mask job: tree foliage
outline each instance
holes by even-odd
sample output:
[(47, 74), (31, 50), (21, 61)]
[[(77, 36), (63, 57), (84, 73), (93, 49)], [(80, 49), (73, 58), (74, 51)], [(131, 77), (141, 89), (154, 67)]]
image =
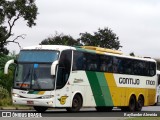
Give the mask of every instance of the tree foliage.
[(14, 26), (15, 26), (16, 21), (22, 18), (27, 22), (27, 26), (30, 27), (31, 27), (37, 24), (35, 22), (38, 12), (37, 14), (38, 9), (35, 4), (35, 1), (33, 0), (15, 0), (9, 1), (5, 0), (1, 0), (0, 3), (0, 53), (8, 54), (9, 51), (7, 50), (6, 45), (10, 42), (16, 43), (19, 44), (15, 40), (19, 38), (19, 37), (24, 38), (22, 37), (24, 36), (20, 35), (11, 40), (8, 39), (12, 36), (14, 36), (13, 31), (12, 31)]
[(13, 77), (15, 66), (13, 65), (12, 64), (9, 68), (9, 74), (7, 75), (4, 74), (4, 66), (7, 61), (11, 59), (16, 59), (16, 56), (14, 55), (9, 56), (0, 54), (0, 86), (3, 86), (4, 89), (7, 89), (8, 92), (11, 92), (11, 89), (13, 81)]
[(117, 39), (119, 39), (115, 33), (112, 33), (114, 32), (110, 29), (108, 28), (100, 29), (100, 27), (96, 33), (95, 31), (93, 35), (87, 32), (83, 33), (80, 33), (80, 38), (77, 40), (83, 43), (84, 45), (91, 46), (97, 46), (105, 48), (114, 49), (118, 50), (118, 49), (123, 46), (120, 45), (120, 41)]
[(132, 52), (128, 55), (132, 56), (135, 56), (134, 52)]
[(101, 29), (99, 27), (98, 32), (94, 32), (94, 35), (91, 34), (86, 32), (87, 33), (80, 33), (80, 38), (77, 39), (77, 40), (70, 36), (71, 35), (57, 34), (56, 32), (55, 36), (51, 37), (49, 37), (43, 40), (40, 44), (43, 45), (69, 45), (67, 46), (79, 45), (94, 46), (106, 48), (119, 50), (118, 49), (121, 47), (120, 42), (118, 39), (120, 39), (115, 35), (117, 34), (113, 33), (111, 29), (107, 28)]
[(73, 39), (70, 35), (67, 35), (55, 33), (55, 36), (48, 37), (48, 38), (43, 40), (40, 44), (41, 45), (68, 45), (69, 46), (80, 45), (80, 44), (77, 40)]

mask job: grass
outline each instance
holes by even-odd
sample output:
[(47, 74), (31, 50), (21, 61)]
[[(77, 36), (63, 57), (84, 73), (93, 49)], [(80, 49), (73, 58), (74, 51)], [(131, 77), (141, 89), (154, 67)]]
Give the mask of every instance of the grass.
[(1, 99), (0, 100), (0, 109), (4, 108), (9, 109), (31, 109), (31, 107), (23, 105), (16, 105), (12, 104), (12, 99), (9, 97)]
[(7, 98), (0, 99), (0, 106), (6, 106), (4, 107), (8, 106), (12, 106), (12, 102), (11, 98), (7, 97)]
[(124, 120), (160, 120), (160, 117), (137, 117), (133, 118), (128, 118)]

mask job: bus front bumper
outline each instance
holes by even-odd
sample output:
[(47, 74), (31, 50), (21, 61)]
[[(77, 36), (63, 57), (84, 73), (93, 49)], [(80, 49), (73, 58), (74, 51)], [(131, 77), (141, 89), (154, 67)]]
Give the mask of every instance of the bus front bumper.
[(25, 98), (21, 98), (12, 96), (13, 105), (14, 104), (23, 105), (34, 106), (38, 106), (51, 107), (55, 107), (54, 98), (43, 99), (39, 99)]

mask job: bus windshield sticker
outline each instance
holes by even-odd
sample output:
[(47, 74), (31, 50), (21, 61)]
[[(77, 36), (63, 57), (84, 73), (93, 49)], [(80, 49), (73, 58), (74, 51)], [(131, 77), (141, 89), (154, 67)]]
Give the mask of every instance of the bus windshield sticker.
[(38, 64), (34, 64), (34, 68), (38, 68)]

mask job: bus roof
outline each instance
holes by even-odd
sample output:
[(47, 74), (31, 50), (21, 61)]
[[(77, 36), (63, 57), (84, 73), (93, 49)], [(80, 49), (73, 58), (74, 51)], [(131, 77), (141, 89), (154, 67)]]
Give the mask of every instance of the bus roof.
[(60, 45), (36, 45), (38, 46), (33, 46), (25, 47), (21, 50), (57, 50), (62, 51), (68, 49), (73, 49), (74, 51), (75, 48), (70, 46)]
[(35, 46), (31, 46), (23, 48), (22, 50), (56, 50), (61, 51), (69, 49), (73, 50), (84, 51), (92, 53), (102, 54), (107, 55), (120, 57), (125, 58), (135, 59), (139, 60), (150, 61), (157, 62), (154, 59), (148, 58), (137, 57), (124, 55), (123, 54), (121, 51), (109, 49), (99, 47), (91, 46), (80, 46), (74, 47), (62, 45), (39, 45)]
[(99, 47), (89, 46), (80, 46), (76, 47), (80, 50), (83, 50), (81, 51), (86, 50), (88, 52), (93, 52), (93, 51), (98, 54), (102, 54), (107, 55), (120, 57), (125, 58), (134, 59), (148, 61), (157, 62), (155, 60), (151, 58), (147, 58), (141, 57), (123, 55), (123, 53), (121, 51), (109, 49)]

